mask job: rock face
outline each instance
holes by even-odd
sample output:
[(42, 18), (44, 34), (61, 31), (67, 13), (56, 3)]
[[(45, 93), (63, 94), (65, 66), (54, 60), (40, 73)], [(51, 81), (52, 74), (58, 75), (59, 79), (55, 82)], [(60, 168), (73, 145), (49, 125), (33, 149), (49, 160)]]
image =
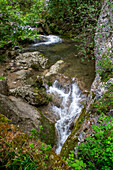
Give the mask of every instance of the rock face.
[[(109, 2), (112, 3), (113, 4), (112, 0), (107, 1), (104, 1), (100, 15), (98, 21), (97, 29), (95, 35), (95, 46), (94, 50), (96, 61), (95, 65), (96, 69), (96, 76), (94, 81), (91, 87), (90, 93), (89, 95), (88, 106), (86, 110), (88, 111), (90, 104), (102, 97), (103, 95), (106, 91), (106, 87), (109, 83), (113, 84), (112, 79), (112, 78), (106, 82), (107, 83), (102, 82), (101, 78), (98, 73), (98, 70), (101, 70), (99, 63), (103, 60), (102, 57), (105, 53), (109, 61), (112, 61), (111, 64), (113, 64), (113, 53), (112, 54), (113, 48), (113, 27), (112, 29), (113, 23), (113, 14), (112, 7), (109, 6)], [(113, 72), (113, 67), (112, 70)], [(105, 69), (104, 67), (103, 69)]]
[(102, 58), (102, 56), (104, 53), (108, 54), (109, 56), (112, 60), (113, 62), (113, 58), (111, 55), (110, 57), (110, 53), (112, 53), (113, 49), (113, 27), (112, 29), (113, 23), (113, 10), (111, 6), (110, 7), (109, 3), (113, 4), (113, 1), (111, 0), (105, 1), (107, 0), (105, 0), (103, 4), (102, 8), (98, 21), (97, 29), (95, 35), (95, 47), (94, 51), (96, 59), (96, 69), (98, 69), (98, 64)]
[[(31, 130), (33, 126), (36, 127), (38, 127), (40, 123), (39, 119), (40, 117), (40, 113), (31, 106), (26, 103), (21, 101), (21, 100), (16, 99), (15, 97), (10, 97), (10, 98), (7, 96), (3, 96), (5, 95), (0, 94), (0, 112), (10, 119), (15, 123), (21, 125), (21, 127), (25, 132), (30, 133), (30, 128)], [(23, 126), (24, 124), (25, 126), (25, 127)]]
[[(102, 62), (102, 56), (105, 54), (106, 57), (108, 57), (108, 61), (112, 62), (111, 64), (113, 64), (113, 53), (112, 54), (113, 48), (113, 28), (112, 30), (113, 22), (113, 13), (112, 8), (109, 4), (109, 2), (113, 4), (112, 0), (108, 0), (108, 1), (105, 0), (103, 4), (99, 19), (98, 20), (98, 24), (97, 29), (95, 35), (95, 46), (94, 50), (96, 62), (96, 76), (94, 81), (91, 87), (90, 93), (87, 100), (86, 106), (82, 112), (82, 113), (78, 119), (75, 123), (76, 123), (70, 135), (67, 140), (64, 144), (61, 151), (61, 156), (68, 156), (68, 155), (70, 151), (71, 150), (75, 149), (75, 154), (77, 154), (75, 146), (85, 140), (84, 139), (84, 138), (89, 135), (93, 135), (93, 131), (91, 129), (91, 124), (95, 123), (96, 125), (98, 118), (97, 120), (98, 115), (91, 115), (90, 108), (91, 110), (91, 105), (93, 105), (95, 101), (98, 101), (98, 99), (102, 98), (103, 94), (107, 91), (107, 88), (106, 88), (109, 84), (113, 85), (113, 79), (112, 77), (108, 80), (106, 82), (102, 82), (102, 80), (98, 73), (98, 70), (101, 70), (101, 65), (98, 64), (101, 62)], [(110, 111), (110, 112), (112, 116), (112, 108)]]

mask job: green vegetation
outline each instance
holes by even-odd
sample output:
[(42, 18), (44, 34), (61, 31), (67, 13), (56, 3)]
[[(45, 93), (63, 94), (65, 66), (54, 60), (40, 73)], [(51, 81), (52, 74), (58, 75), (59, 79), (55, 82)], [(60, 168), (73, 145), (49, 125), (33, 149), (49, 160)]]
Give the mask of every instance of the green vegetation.
[(6, 78), (4, 76), (0, 76), (0, 80), (4, 80)]
[[(31, 31), (28, 27), (28, 25), (33, 26), (35, 25), (35, 19), (39, 19), (40, 15), (42, 11), (42, 3), (43, 1), (32, 0), (31, 2), (28, 0), (25, 2), (24, 2), (20, 0), (19, 1), (13, 0), (12, 1), (8, 0), (0, 0), (0, 38), (1, 36), (0, 44), (0, 48), (4, 47), (5, 46), (13, 46), (19, 44), (19, 42), (28, 38), (33, 38), (35, 34), (36, 38), (37, 36), (37, 32), (35, 31)], [(31, 5), (29, 7), (29, 12), (25, 12), (21, 10), (21, 7), (23, 7), (27, 4), (29, 4), (29, 1)]]
[(113, 67), (112, 58), (111, 58), (113, 55), (113, 53), (109, 54), (110, 53), (106, 54), (103, 54), (102, 57), (101, 61), (98, 63), (98, 65), (100, 69), (98, 69), (98, 72), (102, 79), (102, 81), (106, 81), (110, 79), (112, 76), (113, 78)]
[[(86, 58), (87, 54), (93, 59), (93, 49), (94, 45), (93, 40), (97, 22), (100, 11), (101, 5), (101, 0), (96, 1), (88, 0), (48, 0), (48, 5), (44, 7), (44, 1), (36, 0), (29, 0), (25, 1), (19, 0), (0, 0), (0, 47), (1, 48), (18, 45), (24, 40), (33, 38), (38, 36), (36, 31), (31, 31), (28, 26), (28, 25), (37, 27), (36, 21), (40, 23), (41, 19), (45, 19), (49, 26), (52, 32), (65, 35), (71, 37), (79, 43), (77, 50), (81, 49), (80, 54), (78, 53), (81, 57)], [(69, 157), (63, 159), (72, 167), (79, 170), (88, 169), (94, 169), (111, 170), (113, 163), (113, 120), (111, 111), (113, 108), (113, 85), (109, 85), (107, 91), (102, 98), (97, 101), (91, 106), (90, 111), (86, 114), (84, 110), (78, 119), (74, 128), (71, 134), (68, 139), (65, 143), (61, 152), (61, 156)], [(17, 169), (22, 170), (35, 169), (38, 167), (39, 169), (50, 168), (55, 169), (56, 166), (51, 166), (51, 159), (50, 161), (51, 147), (55, 146), (56, 138), (54, 122), (50, 124), (47, 118), (41, 113), (41, 124), (38, 130), (33, 128), (30, 137), (24, 134), (16, 131), (14, 126), (7, 123), (8, 121), (7, 119), (0, 115), (0, 163), (8, 169)], [(90, 114), (95, 115), (99, 115), (97, 125), (93, 124), (92, 126), (93, 132), (92, 136), (87, 137), (84, 142), (77, 146), (79, 133), (75, 135), (82, 125), (85, 119), (89, 120), (88, 119)], [(98, 64), (99, 68), (98, 72), (102, 79), (102, 81), (106, 81), (113, 76), (113, 70), (112, 59), (109, 58), (113, 56), (112, 52), (111, 54), (103, 54), (101, 60)], [(101, 32), (104, 25), (97, 29), (101, 37)], [(0, 62), (4, 60), (5, 55), (0, 55)], [(54, 162), (56, 162), (55, 152), (52, 155)], [(62, 167), (62, 162), (57, 162), (58, 166)], [(36, 89), (40, 89), (42, 85), (38, 84)], [(74, 148), (77, 147), (77, 156), (75, 153)], [(42, 95), (45, 95), (45, 91), (42, 89)], [(51, 98), (47, 97), (47, 104)], [(47, 144), (39, 142), (38, 139), (39, 139)], [(1, 75), (0, 80), (5, 78)], [(48, 85), (51, 85), (51, 82), (48, 82)], [(112, 8), (113, 4), (109, 3)], [(35, 65), (31, 66), (36, 69)], [(81, 37), (76, 35), (81, 34)], [(112, 49), (108, 49), (109, 52)], [(73, 149), (73, 151), (69, 150)]]
[(25, 134), (18, 129), (15, 125), (11, 124), (11, 121), (1, 114), (0, 115), (0, 169), (11, 170), (16, 170), (14, 169), (21, 170), (32, 170), (40, 169), (38, 170), (49, 169), (53, 169), (66, 170), (69, 168), (68, 167), (64, 161), (59, 157), (57, 155), (54, 151), (55, 150), (52, 150), (50, 145), (47, 145), (41, 142), (37, 139), (37, 141), (35, 138)]
[(100, 116), (99, 119), (99, 124), (97, 125), (92, 125), (92, 127), (94, 131), (94, 135), (92, 136), (87, 137), (85, 142), (80, 144), (77, 149), (78, 151), (77, 157), (76, 158), (72, 151), (70, 155), (69, 153), (69, 157), (67, 160), (70, 166), (71, 166), (76, 169), (78, 166), (78, 169), (93, 169), (91, 170), (100, 169), (107, 170), (107, 169), (111, 170), (112, 169), (113, 161), (113, 128), (112, 130), (113, 124), (113, 119), (112, 117), (108, 118), (107, 116)]
[(65, 34), (66, 32), (71, 34), (72, 33), (78, 33), (82, 32), (87, 29), (87, 31), (93, 31), (95, 24), (96, 22), (97, 24), (97, 20), (101, 6), (101, 1), (83, 0), (59, 0), (49, 0), (48, 3), (48, 13), (47, 18), (49, 23), (50, 20), (50, 24), (51, 30), (52, 28), (54, 32), (59, 32), (59, 34)]

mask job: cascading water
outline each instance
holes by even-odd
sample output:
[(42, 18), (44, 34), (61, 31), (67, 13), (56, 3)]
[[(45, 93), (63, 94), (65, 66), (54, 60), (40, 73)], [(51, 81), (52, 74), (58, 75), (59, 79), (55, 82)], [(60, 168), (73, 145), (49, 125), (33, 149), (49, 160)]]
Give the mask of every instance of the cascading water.
[(47, 45), (48, 45), (56, 43), (58, 43), (62, 42), (62, 39), (60, 37), (53, 35), (47, 35), (49, 36), (45, 35), (47, 36), (41, 35), (39, 35), (39, 38), (42, 38), (46, 41), (40, 42), (33, 44), (33, 46)]
[[(75, 42), (62, 40), (60, 37), (53, 35), (49, 35), (47, 36), (43, 35), (39, 35), (39, 39), (35, 39), (33, 44), (31, 44), (23, 49), (23, 52), (32, 51), (40, 51), (44, 56), (48, 58), (49, 62), (49, 67), (59, 60), (63, 60), (67, 65), (66, 69), (63, 69), (60, 73), (63, 75), (70, 77), (76, 77), (78, 80), (83, 91), (89, 91), (95, 76), (95, 71), (94, 73), (95, 67), (95, 63), (92, 59), (90, 62), (87, 62), (87, 58), (84, 62), (81, 61), (81, 57), (76, 47), (74, 45), (79, 46), (81, 42)], [(55, 100), (57, 101), (56, 104), (53, 104), (52, 108), (49, 108), (51, 114), (56, 114), (55, 118), (54, 119), (57, 118), (55, 126), (58, 133), (58, 139), (56, 151), (59, 154), (61, 150), (62, 146), (71, 132), (72, 124), (73, 120), (80, 114), (82, 107), (81, 102), (80, 102), (85, 96), (81, 94), (81, 93), (75, 81), (76, 80), (72, 80), (72, 84), (71, 82), (70, 85), (62, 85), (57, 81), (55, 81), (51, 87), (47, 88), (48, 93), (53, 93), (53, 98), (56, 97)], [(59, 101), (60, 99), (60, 105), (59, 103), (58, 99)]]
[(64, 87), (56, 80), (53, 84), (53, 86), (50, 86), (47, 92), (55, 95), (59, 97), (61, 101), (61, 105), (62, 106), (58, 107), (54, 105), (52, 106), (52, 110), (54, 114), (56, 114), (59, 118), (59, 120), (57, 120), (55, 126), (57, 130), (58, 134), (58, 140), (56, 152), (57, 154), (61, 154), (60, 153), (62, 146), (71, 132), (70, 127), (75, 117), (79, 116), (80, 113), (82, 108), (82, 105), (80, 104), (81, 96), (82, 95), (75, 81), (73, 81), (71, 85), (65, 86)]

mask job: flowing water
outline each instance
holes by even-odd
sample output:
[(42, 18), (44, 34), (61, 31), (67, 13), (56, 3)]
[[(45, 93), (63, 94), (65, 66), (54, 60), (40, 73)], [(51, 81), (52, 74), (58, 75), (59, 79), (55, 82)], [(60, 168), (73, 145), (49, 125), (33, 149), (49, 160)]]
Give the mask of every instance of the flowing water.
[(82, 105), (80, 103), (82, 95), (75, 81), (71, 82), (73, 83), (69, 85), (64, 87), (56, 80), (53, 84), (47, 91), (47, 92), (55, 94), (59, 97), (61, 101), (61, 105), (60, 107), (53, 105), (52, 107), (53, 113), (59, 116), (59, 121), (58, 119), (55, 125), (56, 128), (58, 133), (58, 139), (56, 151), (57, 154), (61, 154), (60, 153), (62, 146), (71, 132), (70, 127), (75, 117), (78, 117), (81, 111), (82, 107)]
[(56, 80), (55, 81), (52, 86), (51, 86), (47, 88), (47, 92), (55, 95), (60, 101), (60, 105), (58, 106), (54, 104), (52, 105), (51, 109), (54, 114), (58, 117), (58, 121), (57, 119), (56, 122), (55, 126), (58, 133), (58, 138), (56, 152), (58, 154), (60, 154), (61, 149), (68, 136), (70, 135), (71, 131), (70, 127), (71, 127), (73, 120), (79, 116), (82, 108), (81, 99), (85, 97), (84, 96), (80, 90), (76, 82), (76, 78), (79, 78), (83, 82), (84, 90), (89, 90), (95, 75), (94, 70), (94, 61), (87, 62), (87, 60), (83, 62), (81, 62), (81, 58), (79, 56), (75, 56), (78, 52), (75, 46), (76, 43), (71, 41), (67, 42), (63, 40), (57, 36), (52, 35), (46, 36), (41, 35), (40, 37), (44, 38), (44, 42), (43, 40), (39, 40), (35, 41), (36, 42), (28, 47), (28, 48), (24, 49), (24, 51), (37, 51), (35, 50), (42, 52), (49, 60), (50, 64), (49, 67), (57, 61), (61, 59), (68, 63), (68, 67), (64, 70), (61, 72), (66, 76), (68, 76), (72, 80), (70, 84), (64, 85)]
[(66, 76), (70, 77), (74, 77), (78, 79), (81, 82), (84, 89), (89, 91), (92, 83), (94, 79), (95, 75), (95, 64), (94, 60), (90, 60), (89, 63), (86, 57), (83, 62), (80, 55), (78, 55), (79, 52), (75, 45), (79, 46), (82, 42), (75, 42), (59, 38), (58, 36), (51, 35), (47, 36), (41, 35), (42, 39), (41, 40), (39, 39), (36, 41), (33, 42), (35, 43), (30, 45), (24, 49), (24, 52), (29, 51), (40, 51), (46, 57), (50, 60), (49, 61), (48, 67), (49, 67), (59, 60), (64, 60), (65, 63), (67, 63), (67, 68), (63, 70), (62, 70), (61, 74), (62, 73)]

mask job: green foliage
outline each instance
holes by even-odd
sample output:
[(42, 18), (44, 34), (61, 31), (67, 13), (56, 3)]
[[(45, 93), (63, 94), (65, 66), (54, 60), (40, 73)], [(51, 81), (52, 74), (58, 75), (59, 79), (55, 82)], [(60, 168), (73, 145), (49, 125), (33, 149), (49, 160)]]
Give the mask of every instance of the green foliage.
[(38, 130), (34, 128), (31, 129), (31, 137), (35, 137), (35, 138), (39, 139), (40, 137), (41, 132), (43, 129), (42, 125), (40, 125), (39, 128), (39, 130)]
[(113, 119), (111, 116), (110, 118), (106, 116), (100, 116), (99, 119), (99, 123), (98, 125), (94, 125), (93, 123), (92, 127), (94, 131), (94, 135), (86, 138), (86, 142), (80, 144), (77, 149), (78, 151), (78, 155), (76, 156), (74, 155), (74, 151), (71, 151), (71, 154), (69, 154), (69, 158), (67, 160), (69, 165), (74, 168), (77, 169), (98, 169), (107, 170), (107, 169), (111, 170), (112, 169), (113, 161), (113, 123)]
[(44, 159), (47, 160), (49, 159), (49, 154), (51, 153), (51, 149), (52, 149), (51, 145), (47, 145), (47, 147), (43, 142), (41, 145), (41, 149), (40, 153), (44, 155)]
[(112, 130), (113, 124), (113, 119), (112, 117), (110, 118), (103, 116), (105, 117), (100, 117), (100, 120), (98, 120), (102, 122), (98, 125), (92, 125), (92, 127), (94, 131), (95, 132), (93, 137), (90, 136), (86, 138), (86, 142), (81, 144), (78, 148), (78, 158), (80, 158), (87, 164), (86, 168), (89, 169), (89, 168), (94, 169), (112, 169), (113, 161), (113, 128)]
[(102, 59), (99, 61), (98, 65), (99, 67), (98, 72), (101, 77), (102, 77), (102, 81), (107, 81), (112, 75), (113, 77), (113, 66), (112, 59), (109, 57), (111, 56), (113, 55), (113, 53), (111, 53), (110, 56), (108, 55), (110, 54), (106, 54), (105, 53), (102, 55)]
[(29, 170), (30, 169), (35, 170), (38, 166), (37, 165), (37, 161), (33, 160), (29, 155), (30, 154), (20, 154), (20, 156), (18, 157), (14, 157), (16, 158), (12, 159), (10, 163), (7, 167), (9, 169), (13, 170), (17, 169), (22, 170), (24, 167), (24, 170)]
[(3, 47), (5, 46), (3, 45), (8, 45), (6, 44), (10, 42), (13, 44), (11, 45), (16, 45), (21, 41), (27, 38), (33, 38), (34, 35), (37, 35), (36, 31), (32, 31), (27, 27), (30, 23), (34, 23), (36, 21), (33, 19), (37, 18), (38, 19), (42, 10), (42, 1), (32, 0), (35, 2), (31, 5), (29, 13), (24, 14), (24, 13), (20, 8), (20, 3), (19, 5), (18, 1), (14, 0), (11, 2), (8, 0), (0, 0), (0, 38), (1, 36), (0, 44), (0, 48)]
[[(14, 148), (12, 146), (10, 142), (8, 142), (3, 138), (1, 137), (3, 136), (0, 136), (0, 140), (1, 138), (3, 142), (1, 143), (0, 144), (0, 152), (1, 158), (3, 157), (2, 163), (2, 167), (0, 168), (6, 167), (6, 169), (11, 170), (19, 169), (20, 170), (24, 169), (25, 170), (33, 169), (34, 170), (37, 168), (37, 161), (33, 159), (32, 155), (31, 155), (27, 152), (23, 153), (25, 152), (21, 152), (21, 150), (18, 150), (18, 151)], [(6, 153), (7, 148), (9, 148), (7, 152)], [(4, 142), (4, 144), (2, 143)], [(4, 154), (4, 158), (3, 156)]]
[(0, 76), (0, 80), (4, 80), (6, 78), (4, 76)]
[(79, 160), (75, 159), (74, 151), (69, 151), (72, 153), (69, 154), (69, 158), (66, 160), (70, 166), (74, 168), (75, 169), (80, 170), (85, 169), (86, 165), (82, 160)]
[(92, 27), (92, 24), (96, 24), (95, 23), (97, 20), (97, 16), (98, 18), (99, 11), (101, 4), (99, 0), (98, 1), (84, 0), (85, 1), (79, 0), (59, 0), (61, 1), (55, 0), (49, 0), (48, 3), (48, 13), (49, 13), (48, 17), (50, 20), (51, 21), (55, 22), (57, 26), (57, 30), (59, 31), (62, 30), (63, 32), (72, 30), (76, 32), (80, 32), (81, 31), (85, 28), (87, 28), (89, 31)]

